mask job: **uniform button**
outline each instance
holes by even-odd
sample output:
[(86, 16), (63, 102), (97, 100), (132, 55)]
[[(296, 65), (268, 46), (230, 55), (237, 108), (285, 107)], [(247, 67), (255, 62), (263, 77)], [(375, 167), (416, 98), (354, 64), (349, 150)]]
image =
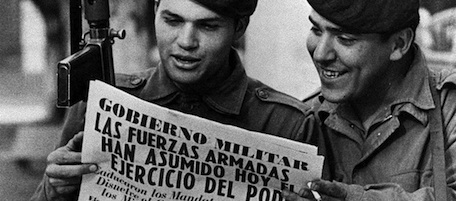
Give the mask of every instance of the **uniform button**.
[(355, 128), (354, 124), (350, 124), (350, 126), (353, 130), (354, 126)]
[(381, 133), (377, 133), (377, 137), (380, 137), (381, 135)]
[(261, 98), (265, 99), (269, 97), (269, 95), (266, 91), (262, 90), (259, 90), (258, 92), (258, 96)]
[(134, 85), (139, 85), (142, 81), (142, 79), (138, 77), (134, 76), (136, 77), (132, 77), (130, 81), (131, 84)]

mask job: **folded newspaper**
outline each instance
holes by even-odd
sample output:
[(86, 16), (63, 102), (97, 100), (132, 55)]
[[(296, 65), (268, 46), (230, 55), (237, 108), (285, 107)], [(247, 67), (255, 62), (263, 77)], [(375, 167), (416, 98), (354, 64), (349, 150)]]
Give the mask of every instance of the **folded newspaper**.
[(317, 147), (270, 135), (250, 131), (236, 127), (222, 124), (158, 106), (135, 97), (100, 81), (91, 81), (87, 106), (85, 130), (82, 152), (82, 163), (97, 163), (100, 168), (96, 173), (83, 176), (79, 198), (80, 201), (114, 201), (165, 201), (169, 200), (192, 201), (249, 200), (275, 201), (281, 199), (281, 189), (285, 188), (297, 191), (309, 181), (320, 177), (324, 158), (317, 155)]

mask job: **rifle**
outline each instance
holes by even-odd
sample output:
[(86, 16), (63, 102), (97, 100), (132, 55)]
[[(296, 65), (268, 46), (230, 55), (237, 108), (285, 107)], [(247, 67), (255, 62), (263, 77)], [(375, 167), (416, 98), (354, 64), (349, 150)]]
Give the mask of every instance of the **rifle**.
[(70, 23), (71, 41), (71, 55), (58, 63), (57, 70), (57, 90), (58, 94), (57, 107), (64, 108), (69, 107), (82, 100), (86, 100), (88, 95), (89, 80), (101, 80), (111, 85), (115, 85), (114, 70), (112, 50), (112, 45), (114, 42), (114, 38), (124, 39), (126, 34), (124, 30), (115, 30), (110, 28), (109, 21), (110, 13), (108, 0), (84, 0), (84, 8), (85, 18), (89, 25), (89, 31), (82, 35), (82, 9), (81, 0), (70, 0)]

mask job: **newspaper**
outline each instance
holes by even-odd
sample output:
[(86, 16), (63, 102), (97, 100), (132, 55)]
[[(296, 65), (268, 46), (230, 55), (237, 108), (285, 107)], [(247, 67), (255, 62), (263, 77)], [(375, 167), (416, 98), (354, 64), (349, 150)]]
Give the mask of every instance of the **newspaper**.
[(297, 191), (309, 181), (320, 177), (324, 157), (317, 155), (317, 150), (314, 146), (218, 123), (169, 109), (144, 101), (100, 81), (91, 81), (87, 106), (85, 130), (82, 151), (82, 163), (97, 163), (100, 168), (96, 173), (83, 176), (79, 198), (80, 201), (100, 201), (104, 200), (135, 201), (165, 201), (169, 200), (192, 201), (246, 200), (260, 200), (268, 201), (281, 200), (281, 189), (285, 188)]

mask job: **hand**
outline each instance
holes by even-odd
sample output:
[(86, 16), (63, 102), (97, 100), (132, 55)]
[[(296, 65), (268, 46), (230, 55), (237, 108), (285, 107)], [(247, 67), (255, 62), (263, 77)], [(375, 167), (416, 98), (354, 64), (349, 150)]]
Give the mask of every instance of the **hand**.
[(49, 182), (54, 189), (57, 193), (63, 195), (73, 193), (77, 191), (80, 187), (81, 179), (83, 174), (92, 173), (96, 172), (99, 167), (95, 164), (81, 164), (81, 150), (82, 146), (83, 132), (81, 132), (76, 135), (63, 147), (61, 147), (50, 153), (47, 159), (48, 163), (45, 173), (49, 178)]
[(282, 190), (282, 196), (288, 201), (301, 201), (316, 200), (312, 193), (311, 190), (318, 192), (324, 199), (322, 200), (345, 200), (347, 194), (347, 190), (346, 184), (341, 183), (337, 182), (332, 182), (324, 180), (317, 180), (310, 182), (310, 188), (305, 187), (300, 189), (299, 193), (294, 193), (287, 190)]

